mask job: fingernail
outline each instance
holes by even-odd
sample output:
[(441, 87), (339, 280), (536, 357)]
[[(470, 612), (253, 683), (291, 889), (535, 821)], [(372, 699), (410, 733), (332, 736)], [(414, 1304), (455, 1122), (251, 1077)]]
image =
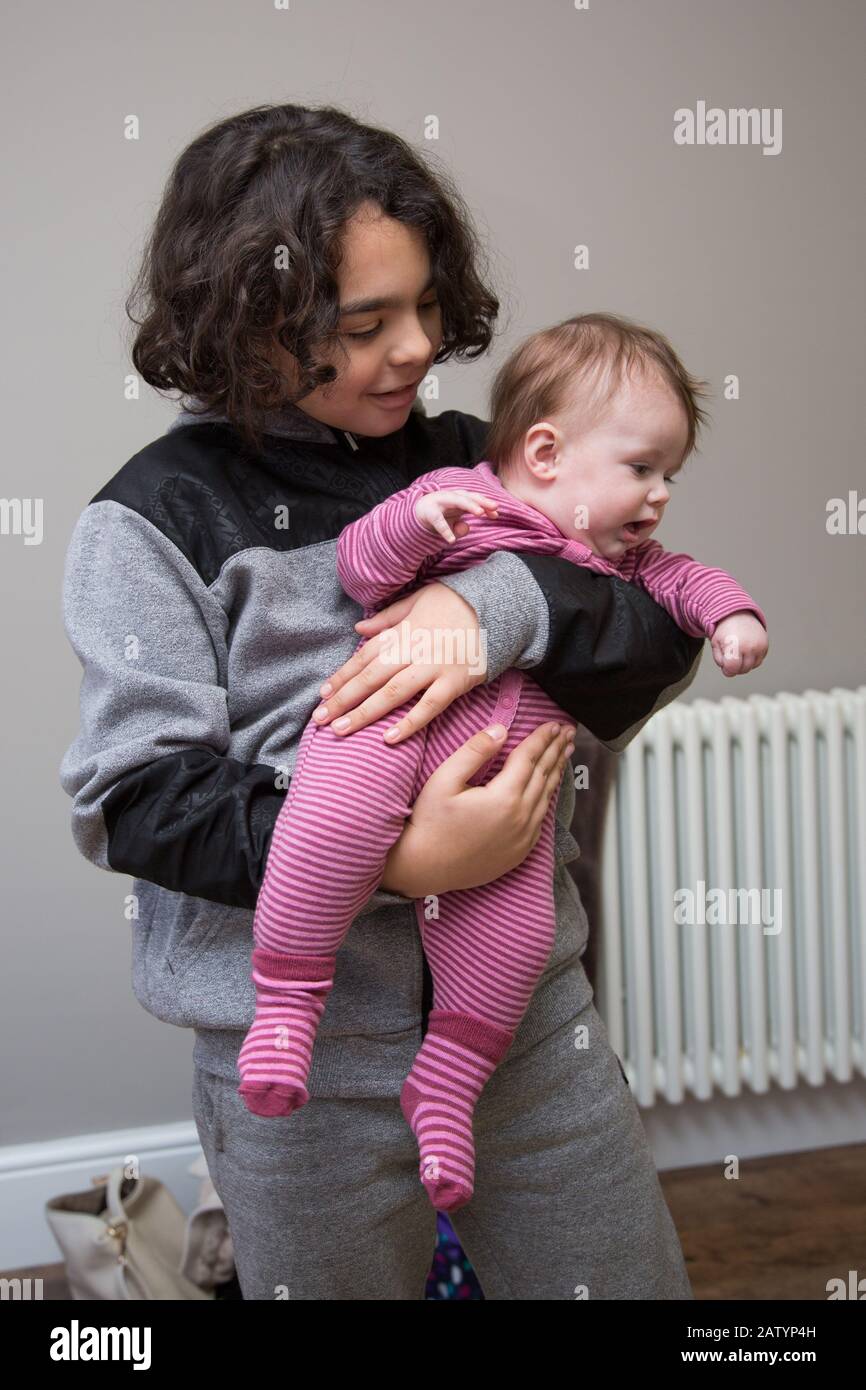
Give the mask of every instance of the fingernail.
[(350, 723), (350, 718), (347, 716), (342, 716), (333, 722), (332, 727), (336, 729), (347, 727)]
[(315, 710), (312, 717), (317, 720), (320, 720), (326, 716), (328, 712), (326, 706), (322, 705)]
[(506, 732), (505, 726), (498, 723), (488, 727), (485, 731), (488, 735), (495, 739), (501, 738)]
[(554, 733), (558, 733), (561, 726), (557, 723), (554, 722), (551, 727)]
[(330, 682), (326, 682), (325, 684), (320, 687), (320, 696), (326, 697), (332, 693), (332, 686)]
[(399, 730), (396, 726), (386, 731), (384, 736), (387, 741), (393, 741), (399, 735)]

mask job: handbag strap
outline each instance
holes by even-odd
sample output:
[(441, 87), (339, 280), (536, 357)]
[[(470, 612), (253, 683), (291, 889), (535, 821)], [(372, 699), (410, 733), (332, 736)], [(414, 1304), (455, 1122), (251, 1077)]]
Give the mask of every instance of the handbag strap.
[[(128, 1223), (128, 1219), (121, 1192), (124, 1179), (123, 1165), (117, 1165), (108, 1173), (106, 1181), (106, 1201), (112, 1224), (125, 1227)], [(133, 1196), (136, 1190), (134, 1186), (128, 1197)], [(131, 1179), (137, 1185), (140, 1179)]]
[[(107, 1234), (120, 1242), (114, 1269), (119, 1299), (129, 1300), (131, 1296), (129, 1282), (138, 1285), (142, 1299), (154, 1300), (155, 1296), (148, 1287), (139, 1270), (133, 1271), (126, 1256), (126, 1244), (129, 1227), (129, 1219), (122, 1194), (122, 1185), (125, 1179), (122, 1165), (117, 1165), (106, 1177), (106, 1200), (108, 1212), (106, 1226)], [(131, 1200), (136, 1193), (140, 1178), (132, 1179), (135, 1184), (125, 1200)]]

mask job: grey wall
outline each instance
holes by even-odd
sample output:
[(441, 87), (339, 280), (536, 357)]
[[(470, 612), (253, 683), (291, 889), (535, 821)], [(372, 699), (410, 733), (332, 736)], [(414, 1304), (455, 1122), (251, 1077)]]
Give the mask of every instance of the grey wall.
[[(93, 869), (75, 850), (57, 766), (76, 729), (80, 669), (60, 624), (60, 585), (68, 533), (90, 497), (133, 453), (164, 431), (175, 410), (145, 388), (140, 402), (125, 402), (124, 298), (172, 157), (209, 121), (264, 101), (335, 102), (424, 146), (424, 118), (439, 117), (438, 155), (453, 171), (490, 244), (506, 329), (494, 353), (476, 364), (440, 367), (441, 400), (427, 406), (485, 412), (487, 383), (517, 337), (572, 313), (600, 307), (644, 319), (667, 332), (691, 369), (714, 383), (714, 428), (675, 491), (659, 538), (667, 546), (731, 570), (765, 607), (772, 643), (765, 664), (750, 676), (726, 681), (707, 653), (689, 699), (864, 683), (863, 583), (866, 536), (829, 536), (825, 526), (826, 501), (864, 483), (860, 422), (864, 375), (863, 294), (862, 59), (866, 11), (858, 0), (723, 0), (592, 0), (586, 12), (566, 0), (418, 3), (294, 0), (286, 12), (263, 0), (153, 0), (144, 8), (91, 0), (83, 6), (6, 12), (4, 278), (5, 496), (44, 499), (43, 543), (0, 535), (3, 587), (3, 880), (4, 914), (2, 1140), (5, 1144), (188, 1117), (192, 1034), (156, 1022), (137, 1005), (129, 985), (129, 927), (121, 911), (130, 880)], [(676, 146), (673, 112), (701, 102), (722, 107), (783, 108), (782, 152), (765, 156), (759, 146)], [(123, 119), (132, 112), (142, 121), (139, 142), (123, 139)], [(588, 243), (591, 268), (574, 270), (572, 249)], [(722, 399), (723, 378), (739, 376), (740, 400)]]

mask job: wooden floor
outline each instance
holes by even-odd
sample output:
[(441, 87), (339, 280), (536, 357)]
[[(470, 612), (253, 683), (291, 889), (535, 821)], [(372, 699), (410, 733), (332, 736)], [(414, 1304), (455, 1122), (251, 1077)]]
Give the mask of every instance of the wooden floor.
[[(679, 1234), (696, 1299), (761, 1301), (826, 1300), (828, 1279), (847, 1279), (850, 1269), (866, 1278), (866, 1146), (854, 1145), (742, 1161), (738, 1180), (725, 1180), (721, 1164), (661, 1173), (661, 1184)], [(62, 1263), (4, 1272), (5, 1277), (42, 1277), (45, 1300), (68, 1301), (69, 1293)], [(224, 1286), (223, 1297), (237, 1297), (236, 1284)]]
[(815, 1151), (774, 1156), (741, 1162), (739, 1179), (725, 1180), (721, 1164), (667, 1172), (659, 1177), (682, 1243), (695, 1296), (706, 1300), (827, 1300), (827, 1281), (834, 1277), (848, 1281), (849, 1270), (858, 1270), (860, 1279), (866, 1276), (866, 1145), (848, 1145)]

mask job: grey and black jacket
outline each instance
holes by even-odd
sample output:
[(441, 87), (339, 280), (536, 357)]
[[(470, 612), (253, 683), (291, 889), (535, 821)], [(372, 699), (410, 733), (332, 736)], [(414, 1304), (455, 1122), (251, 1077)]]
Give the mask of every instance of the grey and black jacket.
[[(487, 422), (454, 410), (429, 418), (418, 401), (404, 427), (383, 438), (363, 437), (326, 426), (292, 406), (271, 415), (262, 452), (252, 456), (225, 419), (181, 413), (167, 432), (135, 454), (93, 497), (74, 525), (62, 585), (64, 628), (82, 666), (79, 731), (60, 764), (60, 784), (73, 799), (72, 832), (79, 851), (98, 867), (133, 877), (132, 985), (140, 1004), (159, 1019), (195, 1030), (194, 1062), (237, 1080), (236, 1057), (255, 1010), (250, 967), (253, 913), (276, 817), (287, 789), (300, 734), (319, 698), (318, 687), (357, 647), (359, 606), (342, 591), (335, 568), (336, 542), (342, 527), (420, 475), (442, 466), (473, 465), (484, 457)], [(554, 557), (500, 551), (475, 568), (443, 580), (472, 604), (486, 633), (490, 680), (512, 665), (527, 669), (553, 700), (613, 750), (624, 748), (650, 716), (693, 681), (703, 648), (640, 588)], [(421, 1042), (432, 997), (412, 901), (380, 890), (372, 896), (345, 939), (315, 1048), (309, 1086), (312, 1095), (396, 1096)], [(580, 853), (569, 831), (574, 805), (573, 778), (564, 777), (557, 809), (557, 939), (548, 965), (511, 1048), (515, 1056), (579, 1013), (593, 995), (580, 962), (589, 930), (576, 887), (564, 865)]]

